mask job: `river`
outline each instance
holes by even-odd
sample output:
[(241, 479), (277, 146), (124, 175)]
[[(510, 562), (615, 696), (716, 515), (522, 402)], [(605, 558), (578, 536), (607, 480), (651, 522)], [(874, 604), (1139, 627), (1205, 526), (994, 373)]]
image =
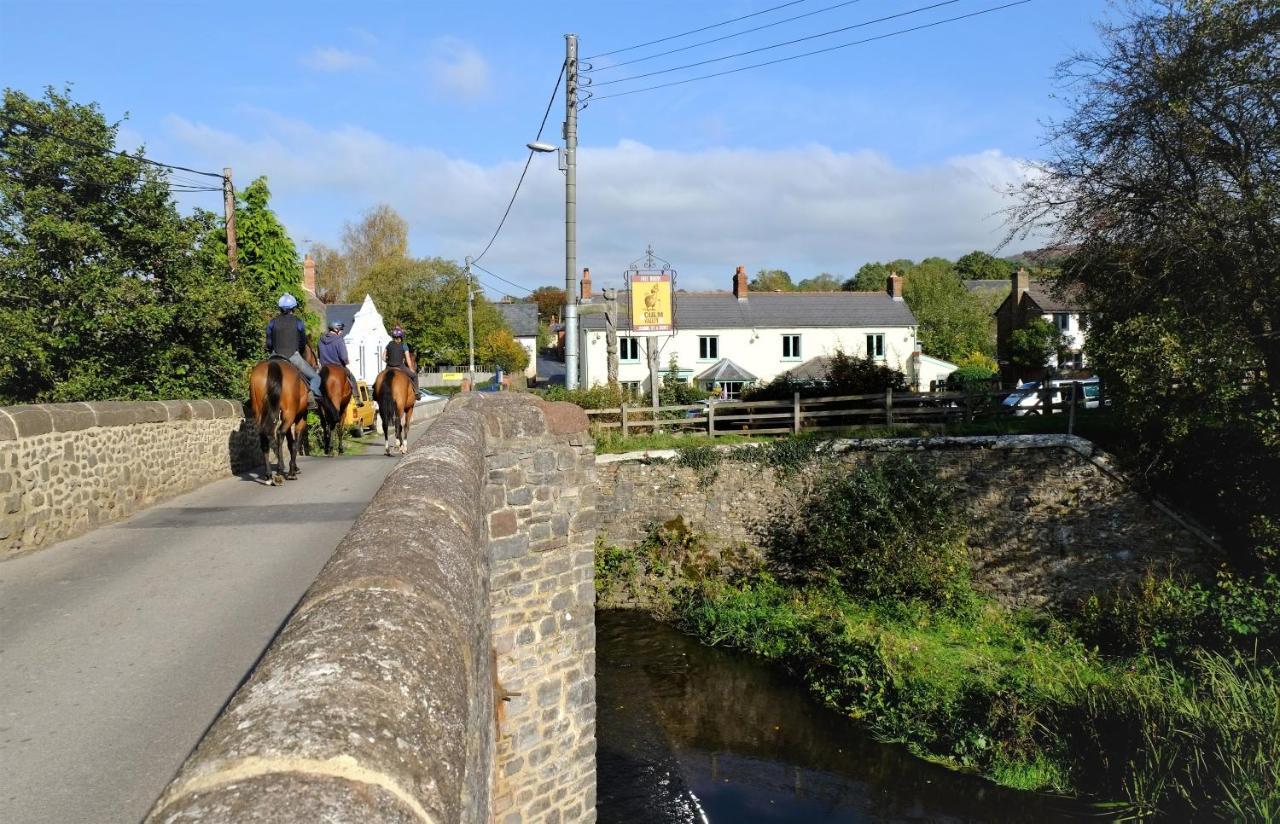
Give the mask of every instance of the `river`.
[(944, 822), (1073, 822), (1098, 813), (1080, 802), (1002, 788), (976, 776), (953, 771), (912, 756), (903, 747), (877, 742), (854, 722), (821, 706), (800, 683), (760, 661), (733, 651), (707, 647), (638, 611), (597, 612), (598, 812), (600, 824), (678, 824), (703, 821), (713, 824), (915, 821)]

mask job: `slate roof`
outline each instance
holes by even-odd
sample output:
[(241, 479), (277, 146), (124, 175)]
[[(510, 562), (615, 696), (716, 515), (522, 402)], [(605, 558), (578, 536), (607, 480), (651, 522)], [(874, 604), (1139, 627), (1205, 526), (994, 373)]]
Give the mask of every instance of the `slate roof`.
[(1032, 282), (1029, 286), (1027, 294), (1043, 312), (1077, 312), (1081, 310), (1069, 293), (1050, 291), (1044, 284), (1037, 282)]
[(537, 304), (526, 302), (502, 303), (495, 304), (515, 337), (536, 337), (538, 333), (538, 321)]
[(727, 358), (723, 358), (703, 372), (694, 377), (694, 381), (737, 382), (748, 382), (755, 381), (756, 377)]
[(344, 332), (351, 332), (355, 315), (360, 308), (362, 304), (328, 304), (323, 307), (325, 322), (323, 331), (327, 331), (328, 325), (336, 320), (344, 323)]
[(816, 356), (789, 370), (790, 375), (799, 380), (826, 381), (829, 370), (831, 358), (827, 356)]
[[(749, 293), (746, 301), (740, 301), (730, 292), (710, 293), (677, 293), (675, 297), (675, 324), (677, 329), (772, 328), (830, 328), (914, 326), (918, 323), (904, 301), (894, 300), (885, 292), (791, 292)], [(604, 319), (602, 314), (580, 315), (583, 329), (604, 329)], [(619, 330), (629, 329), (629, 310), (625, 305), (620, 307)]]

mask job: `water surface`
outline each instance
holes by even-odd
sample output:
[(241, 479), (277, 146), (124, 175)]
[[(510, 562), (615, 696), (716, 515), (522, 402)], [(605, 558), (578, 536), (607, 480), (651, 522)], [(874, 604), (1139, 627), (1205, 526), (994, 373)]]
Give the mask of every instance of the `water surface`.
[(705, 646), (637, 611), (597, 612), (598, 812), (601, 824), (644, 824), (770, 822), (1036, 822), (1078, 821), (1094, 812), (1079, 802), (1001, 788), (976, 776), (955, 772), (911, 756), (903, 747), (878, 743), (852, 721), (822, 707), (802, 685), (768, 665), (743, 654)]

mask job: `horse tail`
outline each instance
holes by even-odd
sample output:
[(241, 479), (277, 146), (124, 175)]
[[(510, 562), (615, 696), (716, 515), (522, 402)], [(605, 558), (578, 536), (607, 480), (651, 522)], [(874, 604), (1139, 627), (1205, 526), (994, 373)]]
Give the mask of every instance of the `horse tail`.
[(266, 385), (263, 397), (264, 401), (258, 411), (257, 425), (260, 433), (264, 435), (268, 433), (274, 434), (277, 429), (280, 417), (281, 399), (283, 387), (283, 375), (280, 365), (272, 360), (267, 363)]
[(384, 438), (389, 437), (389, 425), (396, 414), (396, 408), (394, 388), (396, 370), (392, 368), (385, 371), (380, 388), (378, 404), (383, 427)]
[[(329, 395), (328, 386), (328, 381), (331, 369), (327, 364), (321, 370), (321, 383), (320, 402), (323, 411), (328, 420), (337, 425), (341, 423), (341, 416), (332, 399)], [(342, 379), (346, 381), (345, 374)]]

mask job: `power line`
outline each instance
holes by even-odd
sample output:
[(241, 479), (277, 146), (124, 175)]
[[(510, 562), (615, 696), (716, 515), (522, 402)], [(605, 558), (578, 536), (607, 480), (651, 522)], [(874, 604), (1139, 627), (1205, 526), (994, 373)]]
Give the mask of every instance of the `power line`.
[(596, 100), (613, 98), (680, 85), (789, 61), (885, 39), (1003, 10), (1032, 2), (1032, 0), (1016, 0), (1016, 1), (993, 7), (904, 29), (894, 31), (847, 43), (731, 69), (670, 82), (598, 96)]
[(861, 2), (864, 0), (845, 0), (844, 2), (780, 20), (711, 39), (642, 57), (613, 64), (592, 70), (593, 72), (606, 71), (637, 63), (659, 58), (752, 33)]
[(219, 173), (212, 173), (157, 161), (134, 154), (94, 145), (85, 141), (59, 134), (42, 126), (25, 121), (0, 111), (0, 117), (10, 122), (65, 142), (95, 151), (111, 154), (167, 169), (181, 171), (219, 179), (223, 179), (223, 175)]
[[(509, 214), (528, 171), (535, 153), (534, 150), (530, 149), (526, 162), (502, 217), (490, 240), (481, 252), (473, 258), (473, 264), (479, 261), (493, 245), (502, 229)], [(559, 92), (561, 80), (566, 69), (566, 64), (562, 63), (552, 94), (549, 100), (541, 122), (534, 143), (541, 139), (552, 106)]]
[[(522, 285), (514, 282), (495, 273), (485, 268), (480, 266), (473, 260), (472, 266), (489, 275), (509, 285), (522, 290), (527, 293), (532, 294), (533, 291)], [(500, 288), (498, 291), (502, 291)]]
[(718, 57), (710, 58), (692, 63), (593, 84), (593, 86), (606, 86), (678, 71), (779, 48), (863, 27), (961, 2), (961, 0), (942, 0), (932, 4), (846, 26), (828, 31)]
[(756, 12), (677, 34), (671, 35), (654, 40), (606, 52), (588, 56), (582, 59), (590, 60), (599, 57), (607, 56), (648, 46), (653, 45), (727, 25), (801, 3), (807, 0), (794, 0)]

